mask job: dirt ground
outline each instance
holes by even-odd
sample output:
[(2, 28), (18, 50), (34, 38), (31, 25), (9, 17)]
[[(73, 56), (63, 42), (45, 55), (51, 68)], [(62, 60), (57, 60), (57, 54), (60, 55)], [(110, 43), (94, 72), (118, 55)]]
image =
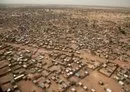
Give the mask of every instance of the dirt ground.
[[(46, 74), (50, 74), (49, 77), (47, 75), (46, 79), (50, 79), (52, 75), (56, 74), (57, 76), (66, 82), (70, 82), (74, 81), (77, 83), (82, 81), (83, 85), (88, 87), (88, 90), (86, 91), (81, 87), (76, 84), (69, 87), (65, 92), (72, 92), (71, 89), (74, 88), (79, 92), (92, 92), (89, 90), (94, 89), (98, 92), (107, 92), (103, 89), (110, 88), (114, 92), (124, 92), (121, 85), (113, 78), (114, 73), (110, 78), (100, 73), (98, 70), (101, 66), (96, 67), (96, 69), (91, 69), (87, 66), (87, 62), (92, 60), (101, 62), (101, 64), (109, 61), (120, 66), (118, 67), (129, 68), (130, 66), (129, 58), (127, 62), (120, 60), (117, 56), (116, 59), (107, 58), (106, 56), (114, 57), (114, 55), (121, 56), (126, 55), (130, 56), (130, 52), (129, 50), (130, 46), (129, 42), (130, 42), (129, 32), (130, 24), (130, 13), (128, 10), (122, 11), (114, 9), (113, 10), (105, 9), (107, 10), (101, 9), (86, 9), (88, 10), (82, 9), (55, 9), (45, 10), (41, 8), (33, 8), (35, 9), (28, 8), (26, 11), (26, 8), (20, 8), (16, 9), (11, 8), (9, 12), (8, 8), (4, 10), (0, 9), (0, 16), (2, 16), (1, 20), (3, 21), (0, 25), (0, 39), (1, 43), (9, 45), (15, 48), (19, 48), (31, 51), (33, 54), (30, 59), (36, 59), (39, 54), (43, 54), (44, 60), (40, 61), (36, 60), (34, 65), (30, 65), (30, 67), (26, 67), (30, 69), (30, 70), (26, 69), (26, 73), (32, 80), (22, 80), (16, 83), (21, 91), (22, 92), (60, 92), (58, 91), (61, 87), (61, 85), (51, 80), (51, 84), (49, 88), (45, 89), (39, 87), (35, 85), (32, 81), (35, 76), (42, 75), (42, 79)], [(70, 56), (72, 61), (73, 56), (76, 56), (80, 58), (87, 69), (89, 73), (89, 75), (82, 79), (75, 76), (75, 75), (68, 79), (63, 76), (67, 73), (64, 71), (70, 64), (65, 65), (59, 64), (58, 66), (55, 64), (65, 60), (55, 60), (56, 63), (51, 63), (54, 59), (52, 54), (56, 53), (64, 54), (69, 57)], [(2, 89), (7, 90), (5, 89), (12, 88), (12, 86), (9, 81), (13, 80), (13, 74), (8, 73), (8, 74), (4, 76), (2, 75), (4, 72), (9, 70), (9, 63), (1, 59), (0, 64), (0, 83), (9, 82), (2, 85)], [(76, 69), (80, 65), (77, 63), (75, 63), (69, 66), (73, 69)], [(38, 69), (43, 71), (39, 73), (31, 74), (31, 69), (31, 68), (38, 71)], [(54, 73), (49, 73), (54, 70), (58, 71), (62, 70), (59, 76), (58, 73), (54, 71)], [(100, 85), (98, 81), (102, 81), (105, 85)], [(97, 56), (95, 52), (99, 52), (101, 55)], [(43, 63), (48, 64), (44, 67)], [(25, 64), (28, 64), (30, 62), (25, 62)], [(50, 49), (47, 47), (53, 47)], [(50, 65), (54, 65), (49, 68)], [(16, 68), (21, 65), (19, 64)], [(40, 80), (43, 82), (43, 79)], [(81, 72), (85, 72), (84, 70)], [(23, 65), (22, 68), (23, 70)], [(15, 66), (14, 69), (15, 71)]]
[[(107, 77), (98, 72), (97, 69), (93, 71), (91, 69), (91, 71), (89, 76), (85, 78), (80, 80), (81, 79), (75, 80), (81, 82), (89, 88), (89, 91), (87, 92), (90, 92), (90, 89), (94, 89), (93, 88), (97, 90), (97, 92), (105, 92), (104, 89), (105, 88), (110, 88), (114, 91), (112, 92), (123, 92), (123, 91), (120, 85), (111, 77), (112, 78), (108, 77)], [(36, 86), (31, 82), (33, 81), (20, 81), (18, 84), (22, 92), (32, 92), (34, 90), (37, 92), (46, 92), (44, 91), (40, 88)], [(85, 51), (80, 51), (80, 53), (81, 54), (77, 55), (85, 59), (89, 59), (98, 60), (102, 62), (105, 62), (105, 59), (101, 58), (97, 56), (95, 56), (89, 53), (83, 52)], [(7, 43), (5, 43), (16, 47), (25, 48), (31, 50), (35, 52), (37, 48), (34, 48), (26, 46), (18, 45), (16, 43), (16, 45), (12, 43), (13, 44)], [(59, 86), (54, 83), (56, 82), (52, 83), (54, 85), (51, 85), (51, 89), (48, 90), (48, 92), (53, 92), (55, 89), (55, 92), (56, 92), (56, 90), (58, 87)], [(119, 66), (130, 66), (129, 63), (125, 62), (123, 62), (119, 61), (115, 63), (119, 64)], [(40, 52), (45, 53), (49, 53), (52, 51), (48, 51), (41, 48), (38, 48), (40, 49), (36, 52), (39, 53), (39, 52), (42, 53)], [(79, 91), (77, 92), (86, 92), (80, 87), (75, 88)], [(105, 85), (101, 86), (98, 82), (101, 81), (103, 81)], [(56, 66), (55, 69), (57, 69)], [(70, 90), (66, 91), (69, 92), (69, 91)], [(74, 79), (76, 79), (75, 77)]]

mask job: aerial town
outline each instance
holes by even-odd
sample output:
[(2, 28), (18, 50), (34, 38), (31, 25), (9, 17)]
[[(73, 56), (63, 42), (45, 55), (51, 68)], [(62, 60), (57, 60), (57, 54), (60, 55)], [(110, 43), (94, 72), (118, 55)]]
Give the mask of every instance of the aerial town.
[(37, 7), (5, 8), (1, 7), (0, 10), (0, 92), (130, 92), (130, 10), (124, 9), (110, 9), (70, 8)]

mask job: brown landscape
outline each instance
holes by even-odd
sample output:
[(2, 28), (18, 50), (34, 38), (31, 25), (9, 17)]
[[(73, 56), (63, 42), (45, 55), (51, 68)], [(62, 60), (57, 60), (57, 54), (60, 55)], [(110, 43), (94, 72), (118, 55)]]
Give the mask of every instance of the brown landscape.
[(9, 7), (7, 8), (1, 7), (0, 10), (0, 86), (3, 92), (130, 92), (130, 9), (111, 8), (107, 9), (97, 8), (79, 8), (73, 7), (74, 8), (67, 7), (63, 8), (41, 7), (17, 7), (13, 8)]

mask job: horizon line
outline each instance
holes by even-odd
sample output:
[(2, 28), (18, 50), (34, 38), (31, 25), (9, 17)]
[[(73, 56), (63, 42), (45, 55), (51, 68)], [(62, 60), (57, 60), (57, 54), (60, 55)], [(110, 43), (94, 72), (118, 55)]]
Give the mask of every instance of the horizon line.
[[(25, 6), (24, 5), (28, 7), (31, 6), (48, 6), (59, 5), (55, 7), (61, 6), (59, 7), (66, 6), (72, 6), (70, 7), (76, 6), (80, 6), (81, 7), (82, 6), (95, 7), (102, 7), (106, 8), (104, 7), (109, 8), (130, 8), (130, 7), (125, 6), (127, 7), (121, 6), (113, 6), (107, 5), (109, 6), (105, 5), (89, 5), (75, 4), (31, 4), (17, 3), (0, 3), (0, 5), (20, 5), (23, 6), (21, 5)], [(14, 7), (15, 7), (16, 6), (14, 6)], [(19, 6), (17, 6), (17, 7), (18, 7)], [(77, 8), (78, 8), (78, 7), (77, 7)]]

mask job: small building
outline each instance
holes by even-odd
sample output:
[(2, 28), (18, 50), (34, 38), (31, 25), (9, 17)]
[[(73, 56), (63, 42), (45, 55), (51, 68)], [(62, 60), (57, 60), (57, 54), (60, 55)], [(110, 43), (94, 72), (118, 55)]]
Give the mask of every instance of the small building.
[(22, 74), (20, 75), (15, 77), (14, 80), (17, 81), (21, 80), (23, 76), (24, 77), (26, 75)]
[(112, 90), (108, 88), (107, 87), (106, 92), (112, 92)]
[(95, 89), (91, 89), (91, 92), (96, 92), (96, 90)]
[(83, 86), (84, 91), (85, 90), (88, 90), (88, 87), (87, 86)]
[(71, 92), (76, 92), (76, 90), (77, 89), (73, 88), (72, 87)]
[(83, 86), (83, 85), (80, 81), (78, 84), (79, 86)]
[(123, 86), (124, 84), (124, 82), (123, 81), (119, 81), (119, 84)]

